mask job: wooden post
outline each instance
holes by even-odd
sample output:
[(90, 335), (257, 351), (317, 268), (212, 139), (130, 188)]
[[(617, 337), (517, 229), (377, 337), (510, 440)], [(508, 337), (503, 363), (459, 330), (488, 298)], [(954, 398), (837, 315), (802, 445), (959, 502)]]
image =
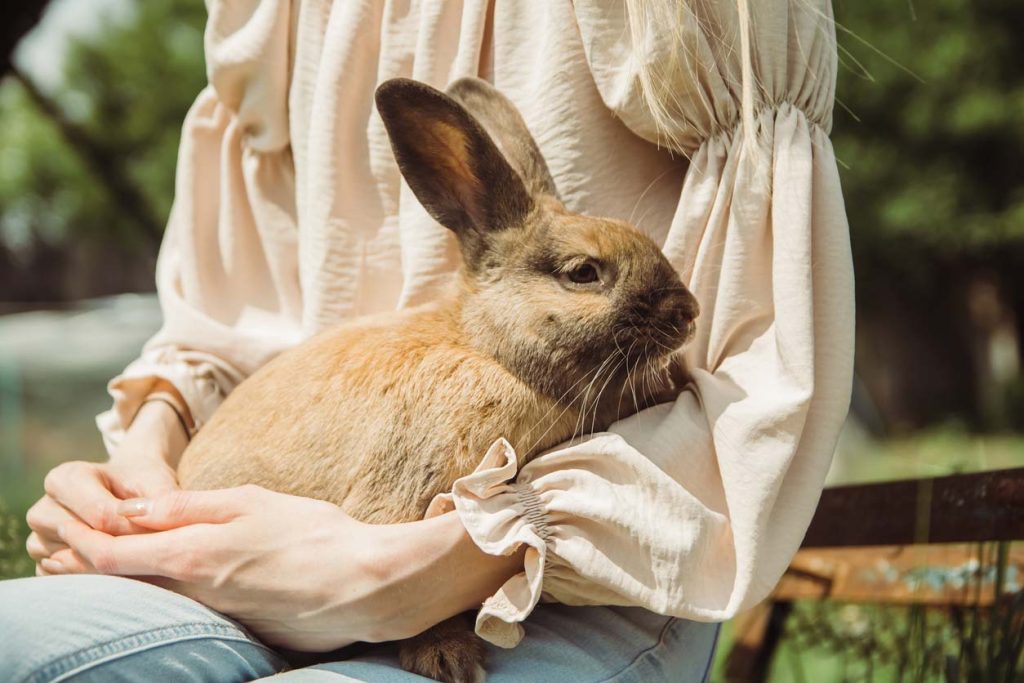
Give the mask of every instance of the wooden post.
[(761, 683), (767, 681), (773, 655), (784, 632), (785, 621), (792, 607), (791, 603), (768, 600), (739, 616), (735, 621), (734, 641), (726, 661), (724, 675), (727, 683)]

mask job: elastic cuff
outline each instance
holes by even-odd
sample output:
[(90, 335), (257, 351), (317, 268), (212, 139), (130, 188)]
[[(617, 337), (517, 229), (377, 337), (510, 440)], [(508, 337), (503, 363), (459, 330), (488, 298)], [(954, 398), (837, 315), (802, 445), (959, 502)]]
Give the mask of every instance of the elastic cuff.
[(518, 470), (517, 456), (511, 445), (501, 438), (491, 446), (474, 473), (455, 481), (452, 497), (455, 508), (472, 539), (484, 552), (494, 555), (510, 555), (523, 544), (527, 545), (523, 571), (509, 579), (496, 593), (483, 603), (476, 620), (476, 633), (485, 640), (499, 647), (510, 648), (518, 644), (523, 636), (522, 621), (529, 615), (540, 600), (547, 552), (546, 542), (551, 533), (542, 501), (529, 483), (511, 483)]
[(155, 391), (161, 380), (170, 383), (181, 396), (192, 420), (189, 437), (199, 430), (223, 400), (223, 395), (214, 379), (200, 368), (181, 360), (165, 359), (160, 352), (150, 352), (129, 365), (123, 373), (108, 382), (108, 390), (114, 401), (111, 409), (97, 416), (96, 421), (108, 453), (114, 452), (144, 401)]

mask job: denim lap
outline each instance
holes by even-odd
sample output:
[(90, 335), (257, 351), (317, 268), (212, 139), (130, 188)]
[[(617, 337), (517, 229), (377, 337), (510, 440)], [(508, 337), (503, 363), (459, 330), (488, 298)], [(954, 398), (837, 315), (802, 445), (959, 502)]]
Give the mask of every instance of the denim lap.
[(252, 638), (238, 624), (192, 600), (143, 582), (119, 577), (84, 575), (43, 577), (0, 581), (0, 679), (14, 683), (48, 683), (55, 681), (114, 683), (142, 681), (205, 682), (251, 681), (282, 670), (284, 662), (277, 654)]
[[(399, 669), (395, 645), (386, 645), (351, 659), (287, 671), (285, 659), (253, 638), (236, 622), (188, 598), (142, 582), (118, 577), (88, 576), (63, 576), (0, 581), (0, 679), (14, 683), (174, 681), (234, 682), (272, 678), (283, 683), (414, 683), (428, 680)], [(699, 683), (707, 678), (718, 626), (662, 617), (638, 608), (604, 607), (570, 607), (552, 604), (539, 606), (525, 624), (526, 638), (516, 649), (489, 648), (488, 683), (527, 683), (556, 680), (572, 683), (664, 681)]]

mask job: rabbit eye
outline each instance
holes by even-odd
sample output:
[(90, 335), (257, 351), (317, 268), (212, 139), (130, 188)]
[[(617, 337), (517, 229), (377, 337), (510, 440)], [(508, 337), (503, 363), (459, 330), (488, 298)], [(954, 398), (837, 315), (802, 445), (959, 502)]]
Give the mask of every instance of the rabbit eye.
[(605, 264), (593, 258), (583, 257), (576, 257), (564, 265), (554, 274), (562, 286), (571, 291), (587, 291), (592, 292), (610, 290), (616, 273)]
[(592, 263), (583, 263), (573, 268), (568, 274), (570, 281), (576, 284), (587, 284), (594, 283), (599, 281), (599, 274), (597, 269)]

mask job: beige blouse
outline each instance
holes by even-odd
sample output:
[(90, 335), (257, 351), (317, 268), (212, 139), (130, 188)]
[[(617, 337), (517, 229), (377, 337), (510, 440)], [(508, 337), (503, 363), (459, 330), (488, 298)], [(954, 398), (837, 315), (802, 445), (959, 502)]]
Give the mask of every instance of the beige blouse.
[[(835, 37), (828, 0), (756, 0), (741, 0), (610, 2), (600, 0), (235, 0), (210, 4), (206, 43), (209, 83), (186, 118), (178, 163), (176, 196), (156, 274), (165, 323), (137, 360), (109, 384), (115, 406), (98, 420), (109, 446), (115, 443), (157, 377), (171, 381), (185, 398), (200, 428), (231, 389), (276, 354), (323, 328), (360, 315), (416, 304), (432, 298), (457, 265), (452, 235), (428, 218), (400, 177), (372, 99), (375, 86), (389, 77), (410, 76), (441, 88), (460, 75), (482, 75), (517, 103), (546, 156), (565, 203), (573, 210), (634, 221), (659, 243), (702, 303), (697, 336), (685, 353), (696, 383), (676, 400), (616, 423), (608, 432), (554, 449), (521, 468), (503, 442), (484, 454), (478, 471), (455, 484), (453, 501), (473, 539), (488, 553), (507, 553), (527, 543), (525, 567), (482, 606), (477, 631), (491, 642), (512, 647), (523, 634), (520, 625), (541, 598), (569, 604), (628, 604), (695, 620), (723, 620), (762, 599), (777, 581), (802, 539), (820, 492), (849, 399), (853, 356), (853, 280), (848, 232), (833, 150), (828, 139), (836, 71)], [(640, 88), (651, 69), (667, 78), (667, 88)], [(675, 7), (674, 32), (655, 10)], [(740, 27), (749, 25), (751, 41), (739, 41)]]

